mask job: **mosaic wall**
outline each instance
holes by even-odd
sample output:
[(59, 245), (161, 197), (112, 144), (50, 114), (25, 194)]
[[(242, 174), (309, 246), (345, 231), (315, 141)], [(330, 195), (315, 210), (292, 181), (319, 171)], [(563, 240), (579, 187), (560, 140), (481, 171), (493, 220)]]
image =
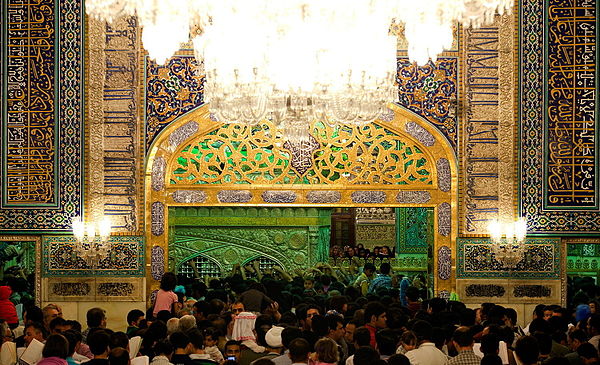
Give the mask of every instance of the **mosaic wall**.
[(71, 236), (44, 236), (42, 244), (42, 276), (47, 277), (78, 276), (144, 276), (144, 265), (145, 261), (144, 238), (136, 236), (112, 236), (109, 242), (112, 246), (106, 257), (100, 259), (95, 267), (91, 266), (73, 250), (77, 241)]
[(23, 240), (24, 241), (5, 241), (0, 238), (0, 264), (4, 272), (11, 267), (22, 269), (25, 275), (35, 274), (36, 264), (36, 242)]
[(176, 56), (171, 58), (166, 65), (159, 65), (145, 57), (146, 92), (145, 107), (146, 122), (145, 139), (146, 151), (154, 139), (168, 124), (178, 117), (195, 108), (203, 103), (203, 79), (197, 79), (197, 62), (194, 57), (190, 56)]
[(71, 217), (81, 214), (82, 177), (83, 51), (83, 2), (75, 0), (25, 2), (18, 0), (2, 1), (0, 56), (6, 71), (2, 73), (0, 92), (2, 102), (0, 130), (2, 145), (0, 152), (1, 185), (0, 231), (62, 231), (71, 229)]
[(441, 57), (434, 63), (430, 62), (426, 65), (420, 67), (405, 58), (398, 59), (398, 74), (396, 79), (399, 89), (399, 104), (405, 107), (426, 119), (439, 129), (455, 149), (457, 145), (458, 132), (457, 111), (458, 85), (458, 59)]
[(563, 239), (563, 244), (565, 244), (567, 248), (566, 268), (568, 274), (580, 274), (596, 276), (598, 271), (600, 268), (600, 238), (582, 237), (574, 237), (572, 238)]
[(521, 15), (521, 92), (523, 100), (521, 114), (521, 199), (520, 206), (522, 213), (527, 217), (530, 230), (535, 233), (555, 232), (572, 233), (588, 232), (597, 233), (600, 229), (600, 215), (598, 211), (598, 130), (596, 121), (597, 93), (595, 89), (597, 80), (597, 53), (596, 0), (553, 0), (545, 2), (537, 0), (522, 0)]
[(141, 139), (140, 96), (141, 92), (139, 59), (141, 51), (140, 30), (134, 17), (118, 18), (111, 24), (88, 18), (87, 48), (89, 53), (87, 68), (87, 100), (88, 110), (86, 123), (89, 131), (86, 143), (87, 162), (86, 181), (86, 219), (98, 219), (102, 216), (109, 216), (114, 231), (135, 232), (142, 227), (142, 171), (144, 151), (140, 143)]
[(496, 259), (490, 248), (490, 243), (488, 239), (457, 239), (456, 271), (457, 279), (472, 278), (497, 278), (508, 277), (528, 279), (561, 279), (561, 262), (560, 239), (535, 239), (531, 238), (526, 240), (527, 249), (522, 260), (512, 269), (507, 267), (500, 261)]
[(414, 253), (427, 254), (429, 246), (433, 246), (434, 238), (433, 210), (431, 208), (413, 207), (409, 208), (396, 208), (397, 217), (396, 217), (398, 227), (403, 227), (397, 231), (397, 253)]

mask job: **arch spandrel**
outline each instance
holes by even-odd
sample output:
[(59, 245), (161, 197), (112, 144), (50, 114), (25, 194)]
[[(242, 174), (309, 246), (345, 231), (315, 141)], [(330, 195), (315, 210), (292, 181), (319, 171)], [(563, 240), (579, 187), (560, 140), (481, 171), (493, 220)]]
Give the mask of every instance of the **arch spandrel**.
[[(146, 176), (147, 218), (149, 242), (168, 250), (168, 206), (175, 206), (373, 206), (427, 206), (435, 208), (435, 252), (443, 252), (444, 262), (435, 262), (436, 290), (452, 290), (453, 286), (454, 239), (456, 235), (457, 193), (457, 166), (455, 154), (449, 143), (437, 129), (415, 114), (397, 105), (391, 105), (388, 113), (364, 128), (344, 127), (337, 129), (318, 123), (312, 124), (312, 140), (302, 148), (289, 144), (268, 122), (257, 125), (250, 134), (251, 127), (222, 124), (211, 118), (207, 104), (175, 120), (155, 141), (150, 151)], [(158, 284), (149, 279), (149, 290)]]

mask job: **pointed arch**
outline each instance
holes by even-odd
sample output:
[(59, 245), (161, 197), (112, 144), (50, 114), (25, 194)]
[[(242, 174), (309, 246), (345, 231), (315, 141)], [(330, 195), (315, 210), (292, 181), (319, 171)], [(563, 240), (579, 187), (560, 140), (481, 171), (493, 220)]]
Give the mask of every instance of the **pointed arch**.
[[(333, 128), (316, 122), (312, 127), (313, 140), (310, 145), (300, 148), (289, 143), (266, 121), (253, 128), (223, 124), (213, 119), (206, 104), (178, 118), (157, 137), (151, 146), (146, 167), (146, 216), (148, 251), (149, 261), (151, 247), (160, 246), (168, 253), (168, 208), (175, 206), (255, 206), (333, 207), (384, 206), (392, 207), (415, 206), (433, 207), (435, 212), (435, 288), (437, 293), (454, 289), (453, 266), (457, 216), (457, 158), (451, 145), (443, 134), (423, 118), (404, 108), (394, 104), (378, 120), (363, 128), (353, 127)], [(157, 286), (157, 282), (148, 278), (149, 291)]]

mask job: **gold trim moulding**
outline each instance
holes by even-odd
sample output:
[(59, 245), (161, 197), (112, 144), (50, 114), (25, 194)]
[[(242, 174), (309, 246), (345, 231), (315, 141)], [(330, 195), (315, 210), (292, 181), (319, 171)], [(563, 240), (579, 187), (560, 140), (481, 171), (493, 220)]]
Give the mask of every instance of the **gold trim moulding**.
[[(441, 193), (437, 190), (427, 190), (430, 194), (430, 199), (425, 203), (407, 202), (400, 203), (396, 200), (398, 193), (403, 192), (424, 191), (426, 190), (400, 190), (396, 188), (373, 187), (369, 189), (362, 186), (327, 188), (328, 187), (317, 188), (313, 186), (292, 188), (281, 185), (265, 187), (258, 187), (254, 185), (242, 185), (226, 186), (220, 185), (212, 187), (195, 185), (187, 187), (182, 186), (177, 188), (170, 187), (166, 189), (166, 198), (165, 203), (170, 206), (268, 206), (295, 206), (299, 207), (316, 206), (328, 206), (332, 207), (355, 206), (409, 207), (435, 207), (442, 203), (452, 201), (449, 193)], [(248, 191), (252, 196), (248, 201), (240, 202), (222, 202), (218, 197), (218, 193), (228, 191)], [(201, 202), (176, 202), (172, 194), (178, 191), (185, 191), (202, 192), (206, 194), (206, 198)], [(310, 202), (307, 195), (312, 191), (329, 191), (339, 193), (341, 198), (334, 202)], [(353, 192), (385, 192), (385, 201), (355, 202), (352, 196)], [(263, 194), (267, 192), (287, 192), (295, 194), (295, 200), (291, 202), (270, 202), (263, 200)]]

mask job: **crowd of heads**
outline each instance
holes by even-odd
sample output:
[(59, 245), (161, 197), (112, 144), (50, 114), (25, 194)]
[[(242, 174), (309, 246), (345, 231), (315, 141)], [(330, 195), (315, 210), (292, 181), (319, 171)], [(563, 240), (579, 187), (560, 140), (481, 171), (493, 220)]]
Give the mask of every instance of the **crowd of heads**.
[[(260, 278), (248, 279), (237, 273), (226, 278), (212, 279), (207, 285), (202, 281), (166, 273), (160, 285), (163, 293), (176, 293), (175, 301), (169, 310), (155, 311), (154, 304), (144, 310), (136, 309), (122, 315), (122, 323), (109, 323), (102, 307), (87, 310), (86, 323), (82, 325), (69, 313), (63, 313), (59, 306), (50, 304), (41, 309), (34, 306), (27, 307), (24, 314), (22, 332), (11, 329), (6, 321), (0, 321), (0, 331), (5, 334), (2, 342), (15, 342), (17, 347), (26, 347), (35, 340), (44, 343), (43, 358), (106, 360), (111, 365), (129, 365), (130, 338), (140, 336), (141, 344), (135, 355), (146, 356), (157, 365), (174, 364), (277, 365), (295, 363), (377, 365), (420, 364), (419, 357), (426, 351), (439, 351), (428, 353), (428, 364), (462, 364), (458, 357), (476, 350), (478, 364), (501, 364), (503, 354), (523, 365), (538, 364), (565, 364), (574, 358), (585, 365), (598, 363), (598, 344), (600, 340), (600, 315), (595, 298), (588, 298), (575, 306), (537, 305), (531, 323), (523, 323), (515, 310), (491, 303), (469, 308), (460, 301), (427, 297), (427, 291), (417, 285), (423, 278), (402, 276), (396, 280), (382, 280), (394, 275), (387, 263), (377, 268), (367, 263), (358, 277), (349, 276), (327, 265), (320, 266), (320, 275), (313, 270), (283, 279), (276, 270), (261, 273)], [(121, 326), (126, 320), (127, 331), (111, 331), (111, 326)], [(365, 277), (368, 283), (383, 282), (382, 286), (362, 285)]]

